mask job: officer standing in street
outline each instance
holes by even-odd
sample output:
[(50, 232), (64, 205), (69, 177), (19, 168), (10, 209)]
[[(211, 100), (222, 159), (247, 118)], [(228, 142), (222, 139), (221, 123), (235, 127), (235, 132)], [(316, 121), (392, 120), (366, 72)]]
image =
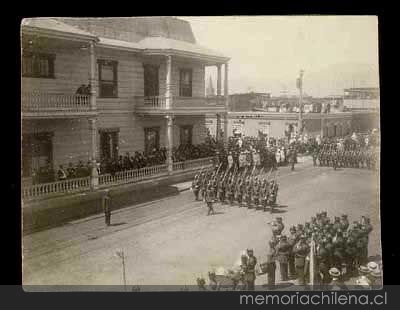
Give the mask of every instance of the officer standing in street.
[(105, 217), (105, 222), (106, 226), (110, 226), (111, 224), (111, 198), (109, 194), (109, 190), (106, 190), (102, 200), (102, 206)]

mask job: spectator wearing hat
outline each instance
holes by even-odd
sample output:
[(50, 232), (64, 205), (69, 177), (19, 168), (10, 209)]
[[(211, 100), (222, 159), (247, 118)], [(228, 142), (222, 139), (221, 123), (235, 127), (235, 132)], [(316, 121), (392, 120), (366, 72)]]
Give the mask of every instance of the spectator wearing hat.
[(371, 289), (372, 287), (372, 283), (369, 278), (368, 276), (370, 273), (370, 269), (367, 268), (369, 267), (363, 266), (361, 265), (358, 270), (359, 270), (359, 276), (356, 280), (356, 284), (359, 288), (366, 289)]
[(334, 267), (329, 270), (329, 275), (330, 275), (332, 279), (329, 285), (329, 289), (332, 290), (347, 290), (347, 288), (341, 279), (341, 274), (338, 268)]
[(382, 285), (382, 276), (381, 269), (377, 263), (375, 262), (369, 262), (367, 265), (367, 267), (370, 271), (368, 275), (367, 276), (371, 282), (372, 287), (378, 287)]

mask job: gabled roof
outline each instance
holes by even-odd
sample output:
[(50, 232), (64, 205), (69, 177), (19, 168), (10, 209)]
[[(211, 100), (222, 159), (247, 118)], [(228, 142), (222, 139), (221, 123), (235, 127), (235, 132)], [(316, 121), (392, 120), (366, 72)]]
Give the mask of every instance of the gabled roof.
[[(147, 36), (136, 42), (132, 41), (108, 38), (101, 36), (97, 36), (92, 33), (77, 26), (65, 23), (58, 18), (28, 18), (23, 20), (21, 26), (24, 31), (36, 32), (55, 35), (65, 37), (77, 38), (89, 40), (96, 40), (100, 46), (104, 47), (122, 49), (142, 52), (145, 54), (162, 54), (169, 53), (173, 55), (202, 58), (206, 60), (218, 62), (227, 62), (229, 58), (218, 52), (202, 46), (188, 40), (178, 40), (170, 37), (158, 36)], [(152, 18), (144, 18), (148, 23)], [(139, 20), (137, 17), (132, 20)]]
[(72, 35), (82, 38), (89, 39), (98, 39), (95, 35), (64, 23), (60, 21), (50, 18), (24, 18), (21, 23), (21, 27), (23, 30), (40, 31), (49, 33), (57, 33), (69, 36)]

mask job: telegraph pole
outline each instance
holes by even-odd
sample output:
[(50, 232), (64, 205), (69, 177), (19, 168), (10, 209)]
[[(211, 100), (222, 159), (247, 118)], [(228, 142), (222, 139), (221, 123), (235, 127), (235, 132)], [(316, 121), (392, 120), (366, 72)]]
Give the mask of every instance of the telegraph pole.
[(297, 77), (297, 87), (299, 90), (299, 110), (298, 127), (299, 133), (301, 136), (303, 129), (302, 127), (303, 123), (303, 100), (303, 78), (304, 70), (300, 70), (299, 77), (298, 79)]

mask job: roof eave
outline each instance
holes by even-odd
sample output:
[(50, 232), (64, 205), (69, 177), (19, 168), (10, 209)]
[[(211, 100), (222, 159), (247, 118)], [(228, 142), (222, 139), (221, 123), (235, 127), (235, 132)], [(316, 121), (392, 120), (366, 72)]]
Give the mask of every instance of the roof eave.
[(100, 40), (95, 36), (91, 35), (77, 34), (78, 33), (65, 32), (52, 29), (47, 29), (38, 27), (23, 25), (21, 28), (22, 33), (28, 34), (39, 35), (55, 38), (82, 42), (93, 41), (97, 42)]
[(173, 49), (145, 49), (144, 48), (143, 53), (149, 55), (171, 55), (185, 57), (200, 59), (206, 61), (220, 63), (225, 63), (229, 61), (230, 59), (229, 57), (221, 56), (216, 56), (210, 55), (191, 52)]

